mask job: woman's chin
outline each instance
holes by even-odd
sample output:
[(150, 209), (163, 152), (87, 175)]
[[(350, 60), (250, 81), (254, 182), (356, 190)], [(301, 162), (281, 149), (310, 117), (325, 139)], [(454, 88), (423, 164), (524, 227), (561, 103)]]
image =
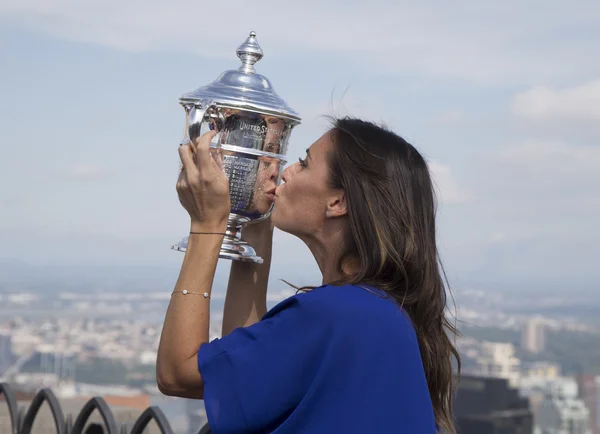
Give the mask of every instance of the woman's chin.
[(286, 223), (285, 218), (286, 217), (282, 216), (281, 209), (276, 202), (271, 215), (271, 220), (274, 227), (284, 232), (288, 232)]
[(278, 223), (280, 219), (279, 218), (278, 208), (276, 202), (271, 213), (271, 219), (273, 226), (278, 228), (279, 229)]

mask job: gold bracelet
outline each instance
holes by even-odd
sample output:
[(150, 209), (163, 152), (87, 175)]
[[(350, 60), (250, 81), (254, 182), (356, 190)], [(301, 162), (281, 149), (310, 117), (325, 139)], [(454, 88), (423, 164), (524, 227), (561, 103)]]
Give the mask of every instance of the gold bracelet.
[(173, 291), (172, 295), (178, 292), (182, 293), (184, 295), (189, 295), (187, 294), (194, 295), (201, 295), (205, 297), (203, 298), (209, 298), (210, 296), (211, 295), (207, 292), (203, 293), (199, 293), (191, 292), (187, 290), (183, 289), (185, 290), (177, 291), (178, 290)]

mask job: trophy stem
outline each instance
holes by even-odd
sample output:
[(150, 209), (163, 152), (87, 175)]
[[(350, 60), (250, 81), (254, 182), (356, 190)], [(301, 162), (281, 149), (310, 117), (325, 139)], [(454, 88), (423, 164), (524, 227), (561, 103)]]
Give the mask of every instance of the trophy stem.
[(240, 221), (236, 222), (229, 220), (227, 225), (226, 234), (223, 241), (219, 256), (221, 258), (261, 264), (263, 263), (263, 259), (257, 255), (255, 249), (245, 241), (242, 238), (241, 234), (242, 230), (242, 225)]
[[(261, 264), (263, 263), (263, 259), (257, 255), (255, 249), (242, 239), (241, 233), (242, 231), (242, 222), (229, 220), (219, 254), (219, 258)], [(187, 236), (178, 243), (170, 247), (174, 250), (185, 252), (187, 248), (189, 236)]]

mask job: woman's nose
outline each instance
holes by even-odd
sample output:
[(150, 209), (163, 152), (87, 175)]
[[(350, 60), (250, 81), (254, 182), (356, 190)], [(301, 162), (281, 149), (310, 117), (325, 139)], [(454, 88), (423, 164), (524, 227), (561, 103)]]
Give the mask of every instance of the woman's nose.
[(283, 182), (288, 182), (292, 175), (292, 173), (294, 165), (292, 164), (288, 166), (284, 169), (284, 170), (281, 177)]

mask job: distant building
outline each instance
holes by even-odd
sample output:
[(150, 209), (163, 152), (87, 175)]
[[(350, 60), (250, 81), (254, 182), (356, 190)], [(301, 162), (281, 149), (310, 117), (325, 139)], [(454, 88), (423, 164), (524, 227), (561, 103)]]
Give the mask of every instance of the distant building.
[(481, 352), (477, 360), (477, 367), (473, 373), (479, 376), (486, 377), (502, 378), (509, 381), (511, 387), (516, 387), (520, 379), (520, 360), (513, 354), (515, 353), (514, 346), (510, 343), (483, 342), (481, 346)]
[(539, 427), (541, 434), (590, 434), (593, 432), (588, 428), (589, 418), (589, 411), (582, 400), (578, 398), (578, 388), (575, 380), (568, 378), (563, 378), (552, 381), (548, 385), (545, 397), (539, 406), (537, 426)]
[(511, 387), (507, 379), (495, 378), (487, 378), (476, 376), (461, 376), (456, 394), (454, 405), (454, 413), (458, 434), (533, 434), (533, 416), (527, 399), (520, 397), (518, 391)]
[(522, 367), (522, 377), (527, 377), (551, 380), (555, 379), (559, 377), (561, 373), (560, 366), (556, 363), (541, 361), (527, 363), (527, 364)]
[(550, 383), (551, 383), (560, 377), (560, 367), (554, 363), (546, 362), (533, 362), (522, 365), (522, 375), (519, 386), (521, 396), (528, 398), (530, 403), (530, 407), (534, 416), (534, 425), (536, 425), (539, 419), (539, 411), (541, 404), (544, 400)]
[(582, 400), (589, 412), (589, 422), (588, 427), (592, 434), (600, 434), (600, 411), (600, 376), (586, 375), (578, 375), (576, 379), (578, 387), (578, 398)]
[(10, 367), (13, 362), (13, 352), (12, 345), (11, 334), (6, 332), (0, 331), (0, 376)]
[(595, 422), (597, 431), (600, 432), (600, 376), (597, 376), (596, 379), (597, 400), (596, 414), (596, 418)]
[(21, 372), (39, 372), (47, 374), (53, 374), (57, 376), (60, 381), (74, 381), (76, 362), (76, 355), (56, 351), (52, 346), (46, 345), (41, 345), (22, 363)]
[(537, 354), (543, 351), (545, 347), (545, 324), (543, 320), (538, 318), (534, 318), (527, 320), (523, 328), (521, 343), (521, 346), (523, 350), (533, 354)]

